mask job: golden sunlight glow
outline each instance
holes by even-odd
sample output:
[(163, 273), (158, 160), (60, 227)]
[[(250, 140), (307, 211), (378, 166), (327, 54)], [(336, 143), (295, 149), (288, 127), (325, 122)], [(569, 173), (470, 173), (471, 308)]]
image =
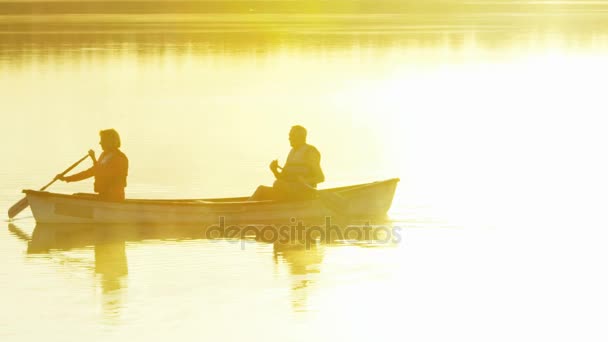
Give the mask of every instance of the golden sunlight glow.
[[(406, 341), (561, 339), (578, 340), (601, 339), (606, 308), (604, 270), (608, 179), (605, 84), (608, 77), (607, 3), (596, 1), (325, 1), (60, 2), (0, 1), (0, 87), (2, 110), (0, 201), (5, 209), (22, 206), (0, 238), (0, 256), (5, 272), (0, 273), (0, 340), (86, 340), (337, 341), (401, 340)], [(295, 225), (298, 220), (319, 228), (313, 237), (283, 241), (256, 234), (260, 228)], [(100, 141), (100, 129), (116, 128), (129, 163), (118, 170), (109, 166), (119, 150)], [(398, 234), (397, 242), (343, 233), (355, 226)], [(127, 199), (100, 200), (92, 191), (123, 188)], [(326, 228), (306, 215), (312, 213), (321, 223), (330, 214), (339, 236), (322, 235)], [(222, 227), (214, 237), (204, 218), (238, 228), (232, 237)], [(57, 174), (92, 149), (99, 160), (86, 158), (67, 174)], [(92, 177), (81, 182), (60, 182), (88, 168)], [(271, 189), (267, 198), (252, 196), (262, 184)], [(45, 183), (52, 194), (30, 190), (24, 202), (21, 189), (40, 189)], [(108, 224), (108, 217), (131, 220), (128, 224)], [(323, 192), (314, 188), (322, 189), (351, 185), (364, 185)], [(41, 223), (40, 217), (58, 219), (58, 224)]]

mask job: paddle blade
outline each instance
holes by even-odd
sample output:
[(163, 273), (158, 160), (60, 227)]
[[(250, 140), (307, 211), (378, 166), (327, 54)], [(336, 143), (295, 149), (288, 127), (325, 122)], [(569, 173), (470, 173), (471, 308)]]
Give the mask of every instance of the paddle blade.
[(15, 217), (18, 214), (29, 206), (26, 196), (9, 208), (8, 213), (8, 217), (11, 218)]

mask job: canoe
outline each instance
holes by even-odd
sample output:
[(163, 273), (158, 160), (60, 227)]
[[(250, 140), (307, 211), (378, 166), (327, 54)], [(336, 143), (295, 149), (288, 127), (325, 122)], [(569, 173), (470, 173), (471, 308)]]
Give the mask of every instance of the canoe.
[[(232, 223), (275, 222), (331, 217), (353, 217), (366, 219), (385, 216), (391, 205), (399, 178), (395, 178), (381, 181), (319, 190), (315, 199), (291, 201), (248, 201), (248, 197), (197, 199), (127, 199), (123, 201), (109, 201), (101, 200), (90, 194), (62, 194), (31, 190), (23, 190), (26, 196), (35, 219), (38, 223), (74, 223), (78, 224), (89, 223), (152, 223), (156, 224), (175, 223), (193, 224), (200, 223), (213, 223), (222, 220)], [(328, 198), (339, 198), (345, 202), (338, 211), (333, 203), (328, 203)]]

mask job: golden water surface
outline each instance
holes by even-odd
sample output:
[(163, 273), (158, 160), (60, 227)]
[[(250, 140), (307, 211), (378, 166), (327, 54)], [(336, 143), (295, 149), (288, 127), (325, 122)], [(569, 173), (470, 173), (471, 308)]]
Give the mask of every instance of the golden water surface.
[[(603, 340), (606, 336), (606, 231), (606, 133), (608, 53), (608, 16), (601, 2), (578, 2), (577, 6), (502, 5), (454, 13), (328, 14), (131, 14), (1, 15), (0, 40), (0, 156), (0, 205), (6, 209), (22, 197), (19, 190), (40, 188), (92, 147), (99, 153), (98, 130), (112, 127), (120, 132), (130, 163), (127, 198), (194, 198), (250, 195), (259, 184), (272, 184), (268, 163), (277, 157), (282, 164), (289, 150), (288, 131), (294, 123), (308, 128), (308, 141), (321, 151), (327, 187), (399, 177), (400, 181), (386, 225), (401, 228), (401, 241), (390, 245), (361, 240), (285, 246), (252, 239), (209, 240), (195, 227), (124, 227), (120, 229), (37, 226), (27, 209), (0, 234), (0, 339), (6, 341), (209, 340), (311, 341), (430, 340)], [(54, 184), (49, 190), (67, 193), (91, 191), (92, 182)]]

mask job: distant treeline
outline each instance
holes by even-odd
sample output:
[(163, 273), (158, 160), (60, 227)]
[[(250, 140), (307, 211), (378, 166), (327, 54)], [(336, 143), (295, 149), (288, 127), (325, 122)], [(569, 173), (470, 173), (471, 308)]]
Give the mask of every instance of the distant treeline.
[(127, 14), (196, 13), (315, 13), (343, 14), (350, 13), (372, 14), (432, 12), (488, 11), (544, 11), (553, 9), (570, 10), (587, 10), (608, 9), (608, 3), (583, 4), (579, 5), (575, 3), (558, 4), (526, 3), (508, 1), (488, 3), (448, 0), (309, 0), (241, 1), (237, 0), (229, 1), (178, 1), (66, 1), (0, 2), (0, 14), (9, 15), (70, 14)]
[(348, 1), (343, 0), (329, 1), (291, 0), (259, 1), (237, 1), (100, 1), (84, 1), (80, 2), (70, 1), (20, 2), (0, 2), (0, 13), (7, 14), (81, 14), (85, 13), (112, 14), (124, 13), (129, 14), (188, 13), (247, 13), (251, 12), (266, 13), (389, 13), (393, 12), (397, 13), (419, 9), (433, 7), (425, 1), (384, 1), (380, 0)]

